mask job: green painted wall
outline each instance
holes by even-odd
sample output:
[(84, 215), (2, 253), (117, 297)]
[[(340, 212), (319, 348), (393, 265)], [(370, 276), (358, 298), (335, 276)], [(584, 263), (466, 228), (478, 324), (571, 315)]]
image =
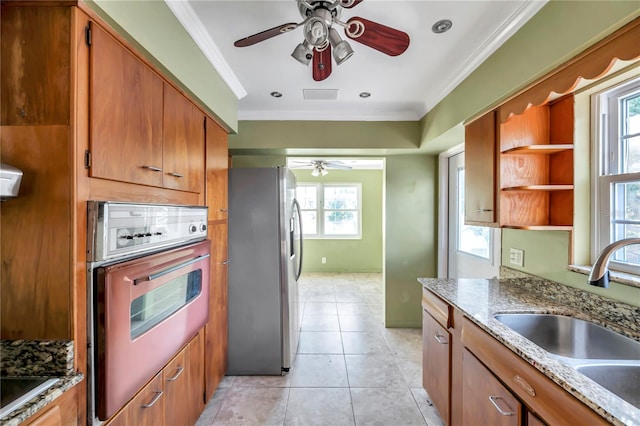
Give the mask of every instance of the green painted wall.
[(385, 263), (384, 267), (385, 287), (385, 323), (387, 327), (421, 327), (422, 310), (421, 305), (421, 287), (417, 282), (417, 277), (437, 277), (437, 224), (436, 220), (437, 202), (437, 157), (428, 155), (401, 155), (386, 157), (385, 218)]
[[(303, 272), (382, 272), (383, 195), (383, 182), (384, 174), (382, 170), (330, 170), (326, 176), (311, 177), (311, 170), (298, 169), (294, 170), (298, 183), (362, 183), (362, 239), (305, 239), (304, 245)], [(322, 256), (328, 260), (326, 264), (321, 263)]]
[(237, 131), (237, 100), (235, 96), (170, 10), (164, 1), (114, 0), (87, 0), (86, 4), (130, 42), (143, 54), (184, 90), (199, 101), (213, 116), (217, 117), (228, 130)]

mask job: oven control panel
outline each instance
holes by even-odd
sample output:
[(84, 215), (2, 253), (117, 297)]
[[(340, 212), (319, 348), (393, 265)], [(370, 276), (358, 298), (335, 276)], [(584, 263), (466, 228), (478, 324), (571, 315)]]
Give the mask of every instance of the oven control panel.
[(158, 205), (91, 201), (88, 205), (89, 228), (88, 233), (88, 254), (91, 261), (101, 261), (151, 252), (163, 248), (188, 242), (206, 239), (207, 235), (207, 208), (197, 206)]

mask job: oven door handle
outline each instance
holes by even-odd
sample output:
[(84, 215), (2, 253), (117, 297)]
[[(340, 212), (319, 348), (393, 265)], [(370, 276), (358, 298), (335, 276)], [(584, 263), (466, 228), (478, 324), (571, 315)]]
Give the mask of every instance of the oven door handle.
[(210, 257), (209, 253), (198, 257), (182, 263), (170, 267), (154, 274), (149, 275), (144, 277), (134, 279), (133, 284), (137, 285), (140, 283), (145, 282), (152, 281), (163, 276), (175, 271), (202, 260)]

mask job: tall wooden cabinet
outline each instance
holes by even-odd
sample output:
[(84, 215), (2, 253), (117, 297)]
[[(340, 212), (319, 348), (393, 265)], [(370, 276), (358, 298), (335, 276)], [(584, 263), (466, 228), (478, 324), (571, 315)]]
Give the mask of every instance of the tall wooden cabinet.
[[(4, 339), (58, 339), (75, 341), (75, 370), (87, 375), (87, 281), (86, 264), (87, 200), (194, 205), (205, 205), (215, 201), (215, 220), (226, 219), (226, 169), (228, 157), (225, 132), (203, 108), (193, 101), (82, 2), (68, 1), (42, 2), (41, 1), (1, 2), (0, 145), (2, 161), (24, 171), (19, 197), (3, 202), (0, 212), (2, 263), (0, 286), (0, 337)], [(222, 329), (192, 345), (184, 357), (194, 357), (189, 375), (200, 384), (200, 391), (174, 391), (181, 399), (174, 404), (189, 406), (192, 420), (202, 409), (205, 380), (213, 370), (205, 364), (205, 345), (217, 352), (218, 368), (207, 389), (211, 393), (224, 373), (226, 302), (226, 283), (221, 266), (212, 271), (212, 306), (216, 307), (209, 322)], [(86, 384), (83, 380), (74, 390), (77, 425), (86, 423)], [(226, 231), (214, 227), (211, 236), (221, 240), (212, 245), (212, 259), (226, 260)], [(205, 152), (205, 116), (213, 139), (221, 142)], [(218, 170), (220, 181), (217, 185), (206, 183), (206, 168)]]

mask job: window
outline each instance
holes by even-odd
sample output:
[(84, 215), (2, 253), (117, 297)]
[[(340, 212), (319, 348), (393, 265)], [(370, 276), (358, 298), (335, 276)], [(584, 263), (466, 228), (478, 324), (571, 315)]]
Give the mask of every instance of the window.
[[(593, 190), (595, 203), (594, 220), (594, 256), (610, 243), (625, 238), (640, 237), (640, 79), (617, 86), (596, 96), (594, 110), (597, 118), (595, 124), (598, 141), (595, 158), (599, 160), (595, 171), (596, 178)], [(632, 245), (623, 248), (614, 253), (610, 265), (611, 269), (640, 274), (640, 246)]]
[(299, 183), (296, 188), (296, 197), (301, 207), (302, 225), (303, 233), (306, 237), (325, 238), (361, 238), (361, 184)]
[(457, 204), (458, 226), (457, 247), (459, 251), (491, 261), (492, 247), (492, 235), (491, 228), (487, 227), (475, 226), (465, 224), (465, 207), (464, 203), (465, 199), (465, 172), (463, 167), (457, 169), (458, 177), (458, 200)]

